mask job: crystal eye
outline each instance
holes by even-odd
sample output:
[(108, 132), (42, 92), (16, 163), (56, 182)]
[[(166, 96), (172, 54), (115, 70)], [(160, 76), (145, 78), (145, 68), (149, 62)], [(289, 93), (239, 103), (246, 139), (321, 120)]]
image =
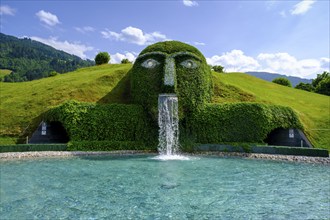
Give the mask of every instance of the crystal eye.
[(145, 60), (141, 65), (146, 68), (149, 68), (150, 69), (155, 67), (160, 64), (159, 63), (159, 62), (155, 60), (150, 58), (150, 59)]
[(186, 60), (180, 63), (180, 64), (185, 67), (188, 68), (192, 68), (190, 69), (195, 68), (197, 67), (196, 61), (195, 63), (193, 60), (192, 60)]

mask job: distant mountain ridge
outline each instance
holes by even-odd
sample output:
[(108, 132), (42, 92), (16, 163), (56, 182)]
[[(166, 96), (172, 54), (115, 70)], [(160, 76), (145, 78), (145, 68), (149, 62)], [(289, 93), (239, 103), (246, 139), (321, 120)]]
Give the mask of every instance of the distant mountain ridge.
[(26, 38), (21, 39), (16, 37), (0, 33), (0, 69), (5, 69), (13, 71), (4, 77), (4, 82), (12, 82), (29, 81), (46, 77), (59, 73), (64, 73), (76, 70), (78, 68), (94, 65), (94, 61), (88, 60), (84, 60), (77, 56), (69, 54), (37, 41)]
[(302, 82), (303, 83), (312, 83), (312, 79), (308, 79), (297, 77), (292, 76), (288, 76), (276, 73), (262, 72), (245, 72), (245, 73), (256, 77), (264, 80), (269, 81), (271, 82), (273, 79), (281, 77), (286, 78), (290, 81), (293, 87), (294, 87), (298, 84)]

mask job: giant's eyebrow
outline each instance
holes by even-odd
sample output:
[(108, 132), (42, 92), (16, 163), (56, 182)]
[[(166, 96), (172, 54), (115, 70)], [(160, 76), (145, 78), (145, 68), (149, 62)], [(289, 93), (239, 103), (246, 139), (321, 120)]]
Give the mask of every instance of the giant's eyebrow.
[(201, 58), (200, 58), (196, 55), (190, 52), (182, 51), (183, 52), (178, 52), (170, 55), (171, 59), (172, 58), (179, 56), (190, 56), (200, 61), (202, 61)]
[(168, 54), (161, 52), (150, 52), (143, 54), (139, 56), (138, 56), (136, 60), (142, 59), (143, 58), (147, 56), (154, 55), (161, 55), (165, 57), (169, 55)]
[(156, 51), (154, 52), (150, 52), (143, 54), (139, 56), (138, 56), (136, 60), (142, 59), (143, 58), (147, 56), (154, 55), (161, 55), (165, 57), (165, 58), (167, 57), (174, 58), (178, 56), (190, 56), (200, 61), (202, 61), (201, 58), (194, 54), (190, 52), (183, 51), (174, 53), (175, 54), (169, 54), (162, 52)]

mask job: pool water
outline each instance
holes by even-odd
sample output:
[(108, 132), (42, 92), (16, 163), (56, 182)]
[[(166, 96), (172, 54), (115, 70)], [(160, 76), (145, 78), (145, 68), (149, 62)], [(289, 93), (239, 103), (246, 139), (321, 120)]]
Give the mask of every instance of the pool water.
[(330, 219), (330, 166), (298, 163), (289, 163), (258, 160), (209, 157), (190, 158), (190, 160), (156, 160), (153, 156), (97, 157), (92, 157), (35, 159), (12, 161), (1, 161), (0, 219), (7, 219)]

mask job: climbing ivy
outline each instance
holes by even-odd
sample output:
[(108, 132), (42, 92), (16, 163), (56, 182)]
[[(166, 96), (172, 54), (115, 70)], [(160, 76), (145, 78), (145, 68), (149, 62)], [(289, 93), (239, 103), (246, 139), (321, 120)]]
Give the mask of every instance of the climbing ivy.
[[(199, 50), (192, 46), (176, 41), (166, 41), (157, 43), (149, 46), (142, 51), (135, 62), (133, 68), (129, 71), (131, 82), (131, 94), (133, 102), (144, 106), (155, 120), (157, 117), (157, 111), (158, 95), (162, 93), (174, 93), (178, 96), (179, 102), (179, 112), (180, 118), (183, 118), (186, 114), (203, 107), (207, 103), (211, 101), (212, 89), (212, 77), (210, 68), (207, 64), (205, 58)], [(171, 71), (175, 74), (174, 79), (174, 85), (166, 85), (165, 72), (167, 73)]]
[(259, 143), (263, 142), (271, 131), (277, 128), (296, 128), (303, 129), (302, 125), (296, 113), (291, 108), (282, 106), (253, 103), (235, 103), (233, 104), (209, 104), (202, 110), (194, 113), (189, 124), (191, 133), (195, 140), (195, 142), (202, 143), (213, 143), (236, 142), (250, 142)]
[(71, 141), (106, 141), (104, 140), (113, 141), (131, 141), (146, 142), (150, 144), (157, 143), (157, 125), (153, 124), (147, 117), (144, 110), (141, 106), (137, 105), (113, 104), (102, 105), (93, 103), (83, 103), (75, 101), (69, 101), (48, 111), (45, 115), (45, 119), (48, 121), (58, 121), (62, 123), (68, 134)]

